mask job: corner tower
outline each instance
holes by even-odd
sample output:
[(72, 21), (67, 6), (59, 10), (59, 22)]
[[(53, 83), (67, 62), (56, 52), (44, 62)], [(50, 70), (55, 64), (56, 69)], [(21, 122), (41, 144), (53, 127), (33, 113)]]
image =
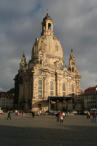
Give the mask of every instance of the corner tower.
[(76, 59), (74, 54), (73, 49), (71, 49), (69, 61), (69, 71), (73, 73), (78, 73), (78, 70), (76, 64)]

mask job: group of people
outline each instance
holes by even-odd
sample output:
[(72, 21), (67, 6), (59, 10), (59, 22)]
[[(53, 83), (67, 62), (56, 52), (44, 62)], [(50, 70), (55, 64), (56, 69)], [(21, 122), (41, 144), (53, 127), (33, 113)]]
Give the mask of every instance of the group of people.
[(62, 112), (60, 112), (56, 114), (57, 119), (58, 123), (59, 121), (61, 125), (62, 124), (65, 116), (67, 115), (65, 113), (61, 111)]
[[(7, 114), (7, 120), (10, 119), (11, 121), (11, 111), (9, 110)], [(18, 116), (19, 115), (19, 111), (15, 110), (15, 115)], [(24, 115), (24, 111), (20, 112), (22, 113), (22, 118)]]
[[(9, 120), (10, 119), (11, 121), (11, 112), (10, 109), (7, 113), (7, 120)], [(19, 116), (19, 111), (17, 110), (15, 110), (15, 115), (18, 116)], [(35, 114), (32, 110), (31, 112), (33, 119), (35, 116)], [(21, 111), (22, 117), (24, 116), (24, 111)]]
[(94, 121), (96, 121), (97, 119), (97, 115), (96, 111), (95, 111), (91, 114), (89, 110), (87, 113), (87, 119), (90, 119), (91, 117), (91, 115), (92, 115)]

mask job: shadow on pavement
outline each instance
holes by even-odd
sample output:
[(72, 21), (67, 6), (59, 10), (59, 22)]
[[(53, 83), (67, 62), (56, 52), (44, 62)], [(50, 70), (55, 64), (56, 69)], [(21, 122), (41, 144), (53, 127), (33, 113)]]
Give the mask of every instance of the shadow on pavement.
[(0, 126), (0, 146), (97, 146), (97, 129), (96, 127), (80, 126), (69, 126), (65, 127), (65, 125), (59, 125), (63, 127), (61, 129), (45, 128), (22, 127), (4, 126)]

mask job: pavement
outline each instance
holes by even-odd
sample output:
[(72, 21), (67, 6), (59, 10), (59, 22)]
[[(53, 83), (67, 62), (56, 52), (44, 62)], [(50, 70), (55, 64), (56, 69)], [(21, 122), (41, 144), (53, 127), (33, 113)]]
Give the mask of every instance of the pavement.
[(92, 120), (94, 119), (87, 119), (86, 116), (76, 115), (69, 116), (65, 117), (63, 124), (58, 123), (55, 116), (42, 115), (40, 116), (36, 116), (33, 119), (30, 113), (28, 114), (24, 114), (23, 118), (22, 115), (16, 116), (15, 114), (11, 114), (11, 120), (7, 120), (7, 114), (1, 115), (0, 116), (0, 146), (97, 146), (97, 123)]

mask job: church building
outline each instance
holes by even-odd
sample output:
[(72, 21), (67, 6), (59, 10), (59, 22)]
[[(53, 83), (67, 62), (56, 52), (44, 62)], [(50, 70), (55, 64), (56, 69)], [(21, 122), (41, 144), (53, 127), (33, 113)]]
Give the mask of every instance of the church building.
[(60, 42), (56, 37), (53, 30), (54, 23), (50, 16), (47, 13), (42, 22), (42, 31), (40, 37), (36, 39), (32, 49), (31, 58), (27, 64), (25, 55), (23, 54), (21, 58), (21, 60), (18, 72), (14, 79), (15, 81), (15, 98), (16, 96), (15, 102), (17, 103), (18, 107), (22, 108), (26, 110), (38, 111), (40, 107), (43, 112), (44, 112), (48, 110), (48, 98), (49, 96), (56, 97), (63, 97), (74, 94), (79, 95), (81, 90), (80, 89), (80, 81), (81, 77), (76, 65), (76, 61), (73, 49), (71, 49), (68, 69), (65, 65), (63, 57), (63, 49)]

